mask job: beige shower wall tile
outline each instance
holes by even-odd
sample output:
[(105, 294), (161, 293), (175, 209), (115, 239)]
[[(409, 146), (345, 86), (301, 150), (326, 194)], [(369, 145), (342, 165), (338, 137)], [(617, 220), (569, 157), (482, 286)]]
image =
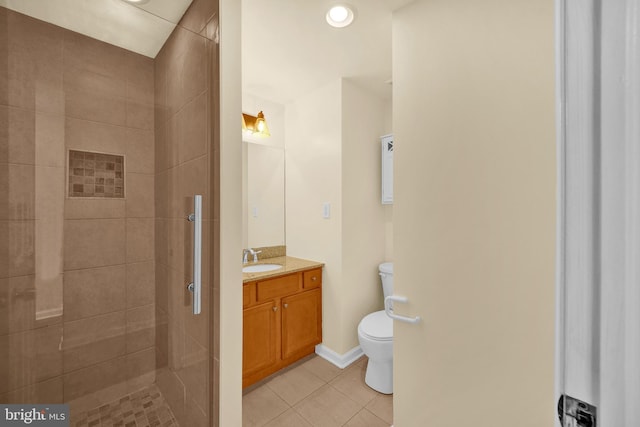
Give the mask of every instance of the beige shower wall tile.
[(155, 208), (154, 194), (155, 190), (154, 183), (154, 175), (150, 175), (131, 173), (127, 173), (125, 185), (126, 199), (126, 216), (130, 218), (154, 218)]
[(127, 353), (135, 352), (146, 348), (153, 347), (155, 342), (155, 305), (152, 304), (131, 309), (126, 311), (126, 345)]
[(126, 259), (128, 263), (147, 261), (152, 261), (154, 257), (155, 241), (154, 243), (155, 225), (155, 220), (152, 218), (128, 218), (126, 221)]
[(36, 130), (35, 119), (36, 111), (0, 105), (0, 163), (8, 163), (35, 164), (35, 136)]
[(66, 163), (65, 154), (65, 118), (61, 115), (39, 112), (37, 111), (35, 125), (35, 165), (65, 168)]
[(193, 400), (197, 406), (203, 409), (207, 408), (207, 396), (209, 372), (209, 359), (207, 350), (186, 336), (184, 362), (183, 367), (176, 372), (185, 386), (190, 397), (186, 400)]
[(157, 378), (156, 383), (175, 416), (177, 420), (184, 419), (185, 413), (185, 389), (184, 385), (171, 369), (166, 368), (161, 370), (157, 374)]
[(136, 102), (128, 101), (126, 104), (126, 126), (128, 127), (140, 129), (150, 130), (154, 129), (154, 114), (155, 112), (153, 103), (144, 104)]
[(8, 221), (0, 220), (0, 277), (12, 277), (32, 275), (35, 274), (35, 230), (36, 222), (33, 220), (24, 220)]
[(136, 86), (142, 88), (139, 90), (145, 94), (140, 98), (133, 96), (129, 98), (138, 100), (140, 102), (149, 102), (153, 103), (154, 99), (155, 79), (155, 63), (154, 59), (142, 55), (127, 51), (126, 54), (126, 80), (128, 85)]
[(126, 304), (126, 274), (125, 265), (69, 271), (65, 271), (64, 284), (64, 321), (69, 321), (116, 311), (124, 311)]
[(65, 270), (123, 264), (125, 260), (125, 219), (91, 219), (89, 220), (65, 220), (64, 259)]
[(179, 74), (180, 88), (178, 100), (180, 109), (198, 95), (206, 90), (208, 77), (207, 72), (207, 62), (206, 39), (190, 31), (177, 27), (175, 31), (180, 31), (184, 43), (181, 51), (184, 55), (180, 64)]
[[(208, 411), (199, 406), (195, 397), (188, 387), (186, 392), (185, 407), (185, 418), (182, 425), (187, 425), (193, 427), (209, 427), (210, 424), (208, 415)], [(203, 407), (208, 409), (208, 404)]]
[[(81, 57), (70, 57), (65, 61), (64, 74), (65, 104), (65, 112), (67, 116), (104, 123), (108, 123), (123, 126), (126, 121), (126, 90), (123, 76), (117, 76), (103, 70), (96, 70), (88, 66), (90, 61), (85, 62)], [(116, 54), (124, 58), (124, 52)], [(79, 43), (93, 43), (84, 40)]]
[(127, 379), (132, 379), (144, 376), (154, 372), (155, 370), (155, 349), (152, 347), (133, 353), (128, 354), (126, 357), (126, 375)]
[(170, 268), (183, 274), (187, 271), (191, 271), (191, 265), (185, 261), (191, 257), (191, 237), (186, 238), (184, 233), (191, 233), (192, 225), (185, 219), (170, 219), (165, 222), (167, 237), (167, 264)]
[(35, 209), (36, 169), (34, 165), (14, 164), (0, 164), (0, 220), (5, 219), (24, 220), (35, 219)]
[(62, 372), (62, 354), (58, 348), (62, 334), (62, 325), (56, 325), (48, 327), (4, 336), (0, 336), (0, 394), (15, 390), (59, 376)]
[(208, 173), (209, 167), (208, 160), (208, 156), (206, 155), (179, 165), (180, 192), (178, 211), (178, 217), (184, 217), (193, 211), (193, 196), (198, 194), (203, 195), (202, 210), (202, 216), (204, 219), (209, 218), (210, 212), (210, 199), (208, 196), (209, 183), (208, 182), (209, 177)]
[(113, 45), (69, 31), (65, 31), (64, 36), (65, 64), (65, 71), (67, 74), (71, 70), (80, 69), (114, 78), (124, 82), (127, 75), (127, 51)]
[(88, 199), (78, 198), (70, 198), (65, 200), (64, 209), (66, 219), (102, 219), (125, 218), (125, 199), (109, 199), (103, 198), (99, 199), (95, 198)]
[(178, 114), (180, 137), (180, 142), (179, 159), (180, 163), (197, 158), (207, 153), (208, 145), (208, 133), (207, 122), (208, 118), (207, 101), (207, 92), (201, 94), (184, 107)]
[(155, 282), (155, 261), (146, 261), (144, 262), (127, 264), (127, 308), (131, 308), (144, 305), (153, 304), (155, 301), (155, 293), (156, 289)]
[[(201, 294), (201, 306), (202, 310), (200, 315), (194, 316), (192, 312), (192, 303), (191, 299), (188, 299), (183, 311), (185, 330), (188, 335), (188, 339), (191, 339), (198, 343), (202, 348), (209, 348), (210, 328), (212, 327), (209, 314), (210, 312), (210, 297), (211, 291), (210, 287), (203, 282)], [(187, 275), (187, 281), (191, 280), (190, 274)]]
[(168, 271), (169, 271), (167, 266), (156, 262), (155, 267), (156, 271), (155, 290), (155, 303), (157, 307), (164, 311), (168, 313), (168, 303), (169, 299), (168, 292), (168, 284), (169, 280), (168, 275)]
[(0, 102), (5, 105), (15, 106), (31, 110), (44, 111), (55, 113), (62, 113), (64, 94), (62, 85), (63, 41), (63, 30), (59, 27), (37, 20), (16, 12), (7, 11), (6, 30), (2, 32), (7, 34), (11, 40), (4, 54), (11, 66), (6, 68), (6, 73), (3, 80), (8, 83), (0, 93)]
[(126, 130), (127, 139), (126, 152), (126, 166), (127, 172), (134, 173), (153, 174), (155, 170), (155, 149), (154, 130), (130, 129)]
[(0, 335), (5, 335), (35, 328), (35, 301), (36, 295), (35, 280), (35, 276), (31, 276), (26, 276), (0, 279), (0, 301), (4, 301), (4, 304), (0, 303)]
[(73, 118), (67, 118), (65, 126), (65, 135), (67, 148), (78, 150), (92, 151), (105, 153), (122, 155), (126, 152), (127, 138), (126, 130), (124, 127)]
[[(56, 228), (58, 233), (54, 247), (62, 243), (61, 237), (62, 233), (65, 198), (65, 173), (63, 168), (43, 166), (35, 166), (35, 217), (47, 233), (51, 234), (52, 230), (47, 230), (47, 228)], [(43, 242), (48, 236), (39, 233), (38, 236)], [(44, 247), (49, 247), (43, 243)]]
[(62, 377), (60, 376), (28, 386), (11, 392), (0, 394), (0, 402), (7, 404), (23, 404), (27, 402), (35, 404), (63, 404), (63, 384)]
[(217, 3), (209, 0), (194, 0), (180, 22), (179, 25), (195, 33), (200, 33), (209, 19), (217, 12)]
[[(124, 96), (119, 96), (108, 92), (108, 90), (94, 92), (90, 89), (83, 90), (79, 88), (73, 89), (65, 89), (65, 109), (67, 116), (79, 119), (104, 123), (122, 126), (126, 125), (126, 115), (125, 110), (126, 104)], [(118, 81), (102, 78), (96, 75), (91, 78), (97, 86), (99, 84), (116, 91), (120, 83)], [(105, 80), (100, 83), (99, 80)]]
[(64, 327), (64, 372), (66, 373), (112, 359), (125, 354), (125, 311), (120, 311), (112, 313), (82, 319), (77, 321), (65, 322)]
[(64, 375), (64, 398), (65, 402), (78, 398), (108, 387), (120, 384), (126, 383), (126, 357), (119, 357), (90, 367), (81, 369)]

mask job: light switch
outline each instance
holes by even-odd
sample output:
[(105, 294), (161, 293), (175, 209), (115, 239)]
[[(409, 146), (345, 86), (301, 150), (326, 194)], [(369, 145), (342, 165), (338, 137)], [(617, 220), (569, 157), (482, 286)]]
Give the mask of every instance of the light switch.
[(324, 203), (323, 206), (323, 218), (326, 219), (330, 218), (330, 213), (331, 207), (330, 203)]
[(258, 209), (257, 207), (253, 207), (252, 210), (252, 216), (255, 218), (259, 217), (258, 216)]

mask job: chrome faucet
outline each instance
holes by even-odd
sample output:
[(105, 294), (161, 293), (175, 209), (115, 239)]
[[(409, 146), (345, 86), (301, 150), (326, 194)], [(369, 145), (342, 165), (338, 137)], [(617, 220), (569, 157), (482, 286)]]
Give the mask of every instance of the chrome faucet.
[(248, 262), (248, 256), (251, 255), (253, 256), (253, 262), (257, 262), (258, 260), (258, 254), (262, 252), (263, 251), (255, 251), (253, 248), (243, 249), (243, 264), (247, 264)]

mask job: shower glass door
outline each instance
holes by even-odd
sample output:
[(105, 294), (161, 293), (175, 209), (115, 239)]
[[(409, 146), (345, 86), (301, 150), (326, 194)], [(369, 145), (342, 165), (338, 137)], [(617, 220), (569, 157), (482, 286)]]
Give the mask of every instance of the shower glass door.
[[(141, 425), (216, 426), (214, 328), (217, 322), (213, 307), (214, 281), (211, 243), (216, 207), (212, 200), (215, 91), (217, 3), (202, 0), (197, 8), (187, 10), (190, 0), (179, 1), (187, 11), (155, 58), (144, 56), (0, 6), (0, 404), (69, 404), (72, 424), (126, 425), (134, 421)], [(194, 230), (187, 218), (193, 211), (195, 194), (202, 194), (202, 312), (194, 315), (188, 283), (192, 281)], [(130, 4), (113, 1), (109, 5), (121, 13), (146, 14)], [(31, 1), (9, 3), (19, 8)]]

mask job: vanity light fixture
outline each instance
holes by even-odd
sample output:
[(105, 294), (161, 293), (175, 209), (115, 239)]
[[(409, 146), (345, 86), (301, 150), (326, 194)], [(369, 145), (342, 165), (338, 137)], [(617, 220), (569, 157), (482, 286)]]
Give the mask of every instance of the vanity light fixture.
[(342, 28), (347, 26), (351, 24), (355, 17), (355, 13), (353, 7), (345, 4), (336, 4), (330, 8), (326, 15), (326, 20), (328, 24), (334, 27), (338, 28)]
[(253, 135), (264, 137), (269, 137), (270, 135), (269, 131), (264, 115), (261, 110), (256, 117), (248, 114), (242, 113), (242, 129), (247, 132)]

